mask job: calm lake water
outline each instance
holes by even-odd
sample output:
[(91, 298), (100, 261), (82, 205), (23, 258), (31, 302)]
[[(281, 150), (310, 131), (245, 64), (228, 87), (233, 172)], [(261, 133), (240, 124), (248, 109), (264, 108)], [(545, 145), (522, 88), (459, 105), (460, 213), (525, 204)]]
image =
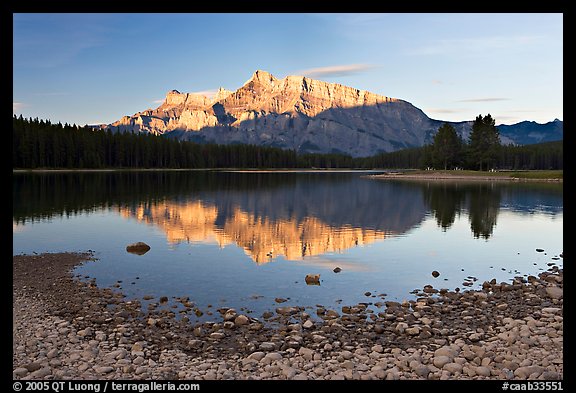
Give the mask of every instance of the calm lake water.
[[(331, 173), (253, 173), (198, 171), (13, 174), (13, 254), (94, 250), (98, 260), (77, 268), (76, 273), (94, 278), (99, 286), (108, 287), (122, 280), (121, 287), (129, 298), (140, 298), (146, 295), (176, 297), (187, 296), (204, 312), (223, 306), (247, 309), (256, 317), (278, 306), (274, 298), (289, 299), (281, 305), (314, 306), (318, 304), (339, 309), (343, 305), (380, 301), (375, 295), (386, 294), (385, 300), (413, 299), (412, 290), (430, 284), (437, 288), (463, 288), (463, 281), (470, 276), (478, 279), (471, 288), (479, 288), (484, 280), (508, 281), (515, 276), (534, 275), (549, 268), (551, 262), (562, 267), (563, 235), (563, 184), (490, 182), (416, 182), (366, 179), (365, 172)], [(144, 255), (127, 254), (126, 245), (138, 241), (146, 242), (152, 249)], [(321, 274), (321, 285), (306, 285), (305, 274)], [(433, 269), (441, 273), (438, 278), (431, 277)], [(343, 270), (339, 273), (332, 272), (335, 266)]]

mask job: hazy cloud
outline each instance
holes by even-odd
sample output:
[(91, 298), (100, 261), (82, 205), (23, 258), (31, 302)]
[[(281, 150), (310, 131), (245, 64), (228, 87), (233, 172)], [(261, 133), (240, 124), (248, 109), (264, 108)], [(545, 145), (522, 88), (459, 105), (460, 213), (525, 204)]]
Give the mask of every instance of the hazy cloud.
[(152, 101), (152, 103), (157, 104), (162, 104), (164, 102), (164, 98), (160, 99), (159, 99)]
[(459, 100), (455, 102), (493, 102), (510, 100), (509, 98), (501, 97), (484, 97), (482, 98), (476, 98), (460, 100)]
[(375, 67), (375, 66), (367, 64), (351, 64), (349, 65), (338, 65), (323, 67), (313, 68), (300, 71), (296, 74), (298, 74), (310, 77), (337, 76), (342, 76), (354, 74), (364, 72)]
[(436, 85), (440, 85), (444, 83), (440, 80), (434, 79), (433, 81), (432, 79), (432, 84)]

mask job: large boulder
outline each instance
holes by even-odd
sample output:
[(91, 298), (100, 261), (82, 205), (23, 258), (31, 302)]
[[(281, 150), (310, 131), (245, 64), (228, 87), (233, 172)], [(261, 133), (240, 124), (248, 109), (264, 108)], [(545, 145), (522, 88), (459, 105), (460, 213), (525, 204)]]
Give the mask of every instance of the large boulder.
[(320, 274), (307, 274), (305, 278), (305, 281), (307, 285), (320, 285)]
[(150, 246), (143, 242), (138, 242), (136, 243), (130, 244), (126, 247), (126, 251), (130, 253), (138, 255), (142, 255), (146, 253), (150, 250)]

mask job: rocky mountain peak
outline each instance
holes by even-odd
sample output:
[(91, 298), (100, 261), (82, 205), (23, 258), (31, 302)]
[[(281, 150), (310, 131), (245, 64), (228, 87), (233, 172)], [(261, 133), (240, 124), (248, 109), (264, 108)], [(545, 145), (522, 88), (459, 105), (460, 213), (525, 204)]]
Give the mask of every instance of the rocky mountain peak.
[(244, 84), (247, 84), (253, 81), (259, 82), (259, 83), (267, 85), (274, 84), (278, 79), (273, 76), (273, 75), (266, 71), (260, 70), (256, 70), (249, 80)]
[(217, 102), (226, 98), (234, 92), (229, 90), (228, 90), (222, 87), (220, 87), (215, 95), (212, 100), (213, 102)]

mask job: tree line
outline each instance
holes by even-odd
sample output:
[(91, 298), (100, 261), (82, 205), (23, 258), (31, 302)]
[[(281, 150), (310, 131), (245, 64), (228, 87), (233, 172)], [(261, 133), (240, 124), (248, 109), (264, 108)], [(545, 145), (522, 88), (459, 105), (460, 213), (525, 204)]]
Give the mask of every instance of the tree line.
[(563, 154), (562, 141), (523, 146), (501, 145), (494, 119), (489, 115), (483, 117), (479, 115), (474, 122), (469, 142), (463, 141), (449, 124), (442, 124), (430, 145), (360, 158), (339, 154), (300, 154), (293, 150), (251, 145), (229, 144), (202, 144), (155, 136), (150, 134), (114, 133), (109, 130), (95, 130), (90, 127), (57, 123), (53, 124), (49, 121), (13, 116), (13, 151), (12, 160), (14, 168), (228, 168), (358, 168), (362, 169), (379, 168), (424, 168), (449, 169), (460, 168), (485, 170), (493, 168), (506, 169), (563, 169)]

